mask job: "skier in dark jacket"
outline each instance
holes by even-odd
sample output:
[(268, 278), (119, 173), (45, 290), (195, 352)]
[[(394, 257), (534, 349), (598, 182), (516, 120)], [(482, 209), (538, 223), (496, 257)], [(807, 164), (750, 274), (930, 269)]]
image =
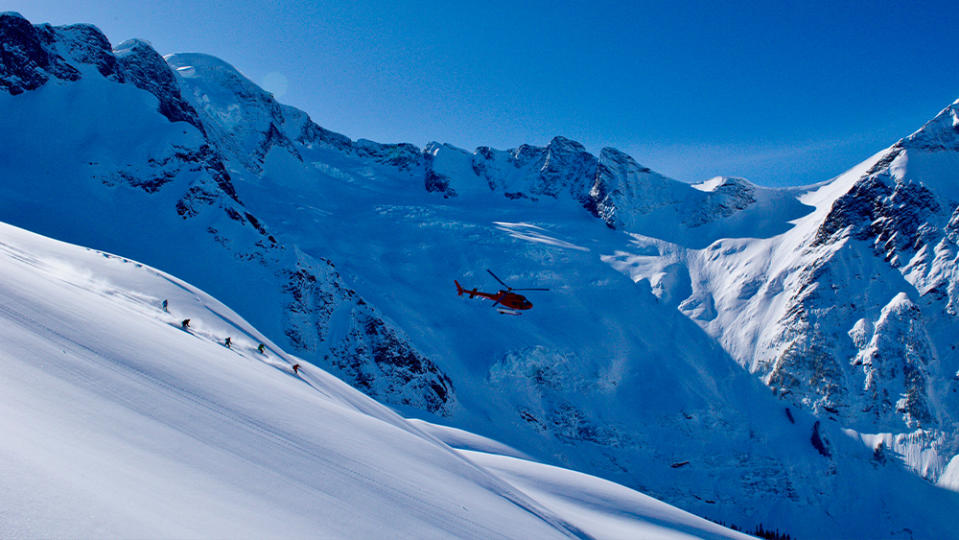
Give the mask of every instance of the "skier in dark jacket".
[(189, 329), (190, 321), (190, 319), (189, 318), (182, 320), (181, 326), (183, 330)]
[(299, 364), (295, 364), (292, 366), (294, 373), (298, 375), (298, 372), (300, 368), (300, 366)]
[(262, 343), (260, 343), (257, 349), (260, 354), (264, 354), (265, 352), (265, 345)]
[(227, 337), (224, 342), (224, 344), (227, 348), (231, 348), (232, 342), (231, 337)]

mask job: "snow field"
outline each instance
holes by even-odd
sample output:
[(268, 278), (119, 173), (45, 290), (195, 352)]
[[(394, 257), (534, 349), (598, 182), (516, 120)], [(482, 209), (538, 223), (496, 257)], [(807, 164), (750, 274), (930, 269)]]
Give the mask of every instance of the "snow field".
[[(0, 451), (0, 537), (76, 537), (91, 536), (276, 538), (281, 537), (391, 537), (540, 538), (591, 535), (618, 539), (632, 521), (654, 520), (665, 538), (684, 538), (691, 516), (678, 510), (664, 519), (663, 506), (635, 505), (643, 496), (622, 487), (633, 499), (609, 500), (581, 516), (571, 506), (534, 489), (540, 465), (522, 460), (508, 466), (514, 476), (528, 467), (523, 488), (506, 482), (505, 465), (490, 469), (483, 463), (493, 455), (454, 451), (418, 424), (409, 422), (318, 369), (303, 362), (302, 379), (291, 374), (291, 358), (225, 306), (181, 280), (127, 259), (57, 242), (0, 223), (0, 374), (0, 428), (5, 436)], [(611, 483), (579, 474), (568, 490), (610, 489)], [(476, 444), (486, 450), (505, 447), (489, 441)], [(179, 320), (191, 317), (191, 330), (180, 329)], [(221, 345), (225, 336), (233, 336), (233, 350)], [(486, 441), (463, 431), (460, 440)], [(267, 344), (266, 356), (255, 351), (259, 342)], [(169, 314), (159, 308), (163, 298), (169, 300)], [(724, 529), (704, 526), (719, 538)], [(543, 480), (561, 473), (550, 467)], [(620, 516), (605, 523), (602, 515)], [(670, 534), (671, 518), (678, 528)]]

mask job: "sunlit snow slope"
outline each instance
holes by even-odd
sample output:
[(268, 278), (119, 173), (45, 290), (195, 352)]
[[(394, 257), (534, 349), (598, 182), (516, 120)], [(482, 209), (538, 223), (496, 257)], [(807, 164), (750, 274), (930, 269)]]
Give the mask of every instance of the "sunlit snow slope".
[[(472, 451), (459, 453), (420, 428), (444, 433), (428, 425), (410, 423), (321, 370), (305, 365), (299, 377), (290, 368), (298, 359), (283, 352), (227, 307), (179, 279), (127, 259), (55, 241), (0, 223), (0, 452), (0, 535), (4, 537), (408, 537), (539, 538), (575, 536), (610, 538), (733, 538), (741, 535), (609, 482), (527, 461), (482, 438), (460, 434), (459, 439), (482, 441)], [(186, 331), (179, 325), (185, 317), (192, 321)], [(256, 350), (260, 342), (267, 344), (265, 355)], [(562, 499), (552, 492), (562, 485)], [(232, 349), (222, 345), (231, 336)]]

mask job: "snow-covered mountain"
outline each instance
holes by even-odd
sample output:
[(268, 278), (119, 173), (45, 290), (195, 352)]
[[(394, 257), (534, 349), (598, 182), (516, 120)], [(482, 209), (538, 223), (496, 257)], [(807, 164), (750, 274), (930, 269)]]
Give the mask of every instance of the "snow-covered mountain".
[(829, 182), (799, 191), (798, 199), (812, 208), (785, 233), (758, 238), (718, 240), (702, 250), (680, 242), (664, 242), (637, 228), (632, 253), (617, 255), (613, 264), (636, 280), (661, 281), (662, 268), (673, 268), (686, 288), (672, 298), (678, 308), (719, 340), (730, 354), (785, 399), (861, 433), (871, 433), (876, 445), (893, 449), (908, 466), (935, 483), (959, 448), (959, 339), (957, 315), (957, 229), (959, 217), (959, 133), (956, 101), (923, 128)]
[[(726, 176), (693, 185), (660, 176), (614, 148), (592, 155), (576, 142), (558, 136), (545, 147), (463, 150), (444, 144), (413, 145), (354, 140), (319, 127), (303, 112), (281, 104), (218, 58), (182, 53), (162, 59), (143, 41), (124, 42), (115, 49), (92, 26), (34, 26), (14, 14), (0, 16), (0, 132), (10, 136), (0, 148), (0, 219), (50, 236), (132, 257), (190, 280), (221, 299), (282, 347), (330, 371), (401, 413), (492, 437), (541, 460), (609, 478), (708, 517), (750, 529), (761, 523), (803, 538), (952, 535), (949, 512), (959, 501), (955, 493), (956, 417), (955, 289), (956, 105), (914, 135), (831, 182), (805, 188), (771, 189)], [(514, 287), (550, 287), (549, 293), (529, 293), (535, 308), (522, 317), (504, 317), (484, 303), (456, 296), (452, 281), (496, 291), (485, 269), (490, 267)]]
[(0, 351), (3, 443), (0, 447), (0, 535), (6, 538), (45, 537), (213, 537), (248, 538), (332, 537), (611, 538), (748, 538), (740, 534), (608, 481), (531, 461), (519, 452), (476, 435), (404, 419), (334, 377), (286, 353), (227, 307), (178, 278), (122, 257), (58, 242), (0, 223)]

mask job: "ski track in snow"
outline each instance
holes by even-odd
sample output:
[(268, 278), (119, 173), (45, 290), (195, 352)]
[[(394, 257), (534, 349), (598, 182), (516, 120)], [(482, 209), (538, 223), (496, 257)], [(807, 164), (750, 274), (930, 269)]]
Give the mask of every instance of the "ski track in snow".
[[(0, 223), (0, 337), (5, 345), (0, 355), (1, 425), (9, 438), (0, 448), (0, 481), (15, 488), (0, 498), (0, 536), (149, 536), (314, 537), (318, 536), (503, 538), (565, 536), (620, 538), (624, 515), (639, 524), (647, 508), (622, 500), (589, 510), (594, 518), (569, 520), (563, 514), (573, 508), (528, 487), (510, 485), (501, 468), (488, 467), (468, 451), (455, 451), (417, 427), (314, 367), (286, 354), (221, 304), (179, 280), (131, 261), (52, 241)], [(657, 521), (664, 538), (685, 538), (690, 518), (716, 537), (738, 537), (733, 533), (673, 508), (675, 522)], [(586, 491), (614, 484), (581, 474), (573, 487)], [(255, 351), (254, 341), (264, 342), (284, 360), (279, 365)], [(461, 431), (457, 440), (473, 440), (485, 450), (506, 447)], [(178, 328), (178, 317), (189, 314), (202, 333)], [(241, 334), (232, 351), (221, 344), (221, 336)], [(607, 529), (597, 511), (621, 516)], [(525, 485), (535, 485), (536, 463), (530, 463)], [(301, 377), (293, 376), (288, 367), (293, 360), (302, 364)], [(171, 314), (159, 309), (160, 298), (169, 299)]]

